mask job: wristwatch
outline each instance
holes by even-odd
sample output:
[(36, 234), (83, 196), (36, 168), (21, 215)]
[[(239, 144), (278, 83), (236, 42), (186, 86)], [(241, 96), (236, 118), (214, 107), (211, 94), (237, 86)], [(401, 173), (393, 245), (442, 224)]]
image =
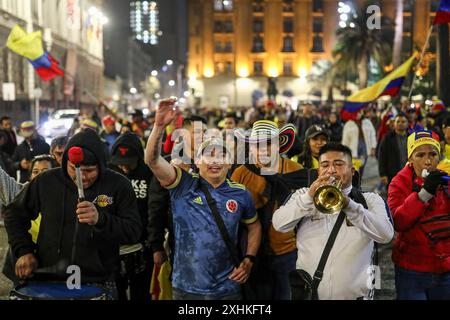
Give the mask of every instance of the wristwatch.
[(253, 255), (245, 255), (243, 259), (249, 258), (248, 259), (253, 263), (255, 263), (256, 259), (257, 258)]

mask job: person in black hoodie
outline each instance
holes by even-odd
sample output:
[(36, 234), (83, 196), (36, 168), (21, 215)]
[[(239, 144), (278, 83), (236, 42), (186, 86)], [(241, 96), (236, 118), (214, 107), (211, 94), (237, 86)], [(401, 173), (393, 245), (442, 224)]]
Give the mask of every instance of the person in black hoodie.
[(32, 159), (38, 155), (49, 154), (50, 147), (45, 141), (43, 137), (38, 134), (36, 130), (35, 125), (32, 121), (26, 121), (21, 124), (19, 134), (26, 139), (22, 143), (18, 145), (14, 153), (12, 158), (14, 163), (12, 168), (20, 172), (20, 179), (18, 179), (20, 183), (24, 183), (29, 180), (29, 171)]
[[(62, 167), (46, 171), (31, 181), (6, 210), (5, 225), (14, 256), (18, 259), (15, 272), (19, 278), (24, 279), (43, 274), (35, 272), (37, 268), (55, 271), (46, 275), (46, 281), (67, 281), (68, 277), (66, 272), (68, 264), (79, 266), (81, 283), (94, 284), (103, 287), (109, 299), (117, 299), (117, 291), (114, 283), (119, 267), (119, 245), (124, 244), (132, 244), (139, 241), (142, 231), (142, 227), (137, 207), (136, 197), (130, 182), (123, 176), (107, 168), (101, 140), (92, 130), (84, 130), (71, 138), (63, 155)], [(81, 165), (85, 201), (80, 202), (76, 184), (75, 166), (68, 160), (68, 153), (74, 147), (82, 148), (85, 157)], [(37, 244), (33, 242), (31, 236), (28, 232), (32, 222), (40, 213), (42, 217)]]
[[(148, 225), (148, 208), (149, 188), (153, 175), (150, 169), (144, 162), (144, 152), (142, 144), (138, 136), (133, 133), (126, 133), (118, 137), (111, 150), (112, 155), (110, 167), (118, 172), (123, 174), (130, 180), (136, 195), (139, 213), (141, 218), (141, 222), (144, 227)], [(130, 300), (135, 301), (150, 301), (150, 285), (153, 267), (153, 262), (152, 251), (150, 247), (146, 242), (148, 234), (145, 227), (144, 231), (139, 241), (142, 246), (142, 250), (125, 255), (123, 259), (125, 266), (125, 270), (121, 270), (121, 275), (117, 282), (119, 294), (119, 300), (127, 300), (126, 289), (130, 286)], [(122, 247), (123, 251), (126, 251), (126, 247)]]

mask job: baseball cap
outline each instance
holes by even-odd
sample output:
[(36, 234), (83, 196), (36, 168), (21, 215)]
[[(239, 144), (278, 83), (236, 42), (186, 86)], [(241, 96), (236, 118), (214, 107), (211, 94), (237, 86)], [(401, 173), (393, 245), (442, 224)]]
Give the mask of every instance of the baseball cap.
[(108, 126), (110, 125), (114, 126), (116, 122), (114, 118), (110, 116), (107, 116), (102, 119), (102, 122), (104, 126)]
[(225, 145), (224, 140), (219, 138), (212, 138), (205, 140), (200, 146), (198, 150), (197, 155), (199, 157), (203, 155), (205, 151), (209, 152), (210, 153), (217, 148), (221, 148), (224, 151), (230, 155), (229, 151)]
[(326, 139), (330, 139), (330, 136), (327, 130), (321, 126), (319, 125), (312, 125), (310, 128), (309, 127), (305, 133), (305, 139), (310, 139), (322, 134), (323, 135), (324, 135), (328, 138)]
[(111, 163), (117, 166), (125, 165), (132, 166), (132, 167), (136, 165), (139, 159), (139, 157), (138, 152), (134, 149), (126, 145), (119, 145), (116, 149), (114, 153), (111, 158)]

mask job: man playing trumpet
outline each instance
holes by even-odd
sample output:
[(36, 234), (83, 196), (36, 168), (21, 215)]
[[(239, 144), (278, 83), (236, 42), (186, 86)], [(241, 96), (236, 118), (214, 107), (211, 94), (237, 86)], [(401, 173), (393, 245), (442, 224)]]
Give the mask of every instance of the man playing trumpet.
[[(305, 270), (313, 277), (331, 232), (338, 218), (338, 214), (327, 214), (320, 212), (314, 203), (317, 190), (323, 186), (341, 184), (341, 210), (345, 215), (346, 220), (340, 228), (324, 269), (323, 276), (318, 287), (318, 298), (322, 300), (337, 299), (371, 299), (373, 291), (373, 277), (371, 265), (374, 246), (374, 242), (389, 243), (393, 237), (394, 233), (392, 224), (384, 202), (376, 193), (362, 193), (356, 188), (352, 187), (352, 178), (355, 172), (352, 162), (351, 150), (347, 147), (337, 143), (329, 143), (321, 148), (319, 155), (319, 162), (318, 177), (309, 188), (303, 188), (296, 191), (284, 206), (280, 207), (274, 214), (272, 224), (277, 231), (288, 232), (297, 229), (296, 237), (298, 252), (297, 268)], [(327, 207), (327, 203), (322, 203), (322, 207)], [(333, 202), (335, 197), (331, 195)]]

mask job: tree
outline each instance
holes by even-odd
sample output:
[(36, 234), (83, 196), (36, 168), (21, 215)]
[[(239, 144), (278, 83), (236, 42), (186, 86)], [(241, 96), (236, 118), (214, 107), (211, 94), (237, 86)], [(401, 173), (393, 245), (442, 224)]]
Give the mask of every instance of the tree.
[(396, 3), (396, 8), (395, 29), (394, 40), (392, 60), (393, 64), (393, 67), (396, 68), (400, 65), (402, 61), (402, 57), (401, 55), (402, 51), (403, 33), (403, 0), (397, 0)]
[(333, 51), (333, 55), (337, 65), (342, 66), (340, 69), (344, 72), (350, 72), (357, 73), (359, 78), (359, 86), (361, 89), (367, 87), (368, 79), (368, 65), (371, 58), (375, 60), (383, 71), (391, 60), (391, 52), (392, 34), (388, 30), (393, 22), (386, 18), (381, 18), (381, 28), (373, 28), (369, 27), (367, 22), (370, 17), (367, 13), (368, 4), (361, 6), (357, 7), (355, 15), (353, 14), (346, 27), (338, 29), (336, 33), (337, 37), (337, 43)]
[(437, 92), (439, 96), (444, 102), (447, 106), (450, 105), (450, 76), (449, 53), (449, 24), (441, 24), (436, 26), (438, 30), (438, 35), (437, 44), (438, 42), (437, 51)]

